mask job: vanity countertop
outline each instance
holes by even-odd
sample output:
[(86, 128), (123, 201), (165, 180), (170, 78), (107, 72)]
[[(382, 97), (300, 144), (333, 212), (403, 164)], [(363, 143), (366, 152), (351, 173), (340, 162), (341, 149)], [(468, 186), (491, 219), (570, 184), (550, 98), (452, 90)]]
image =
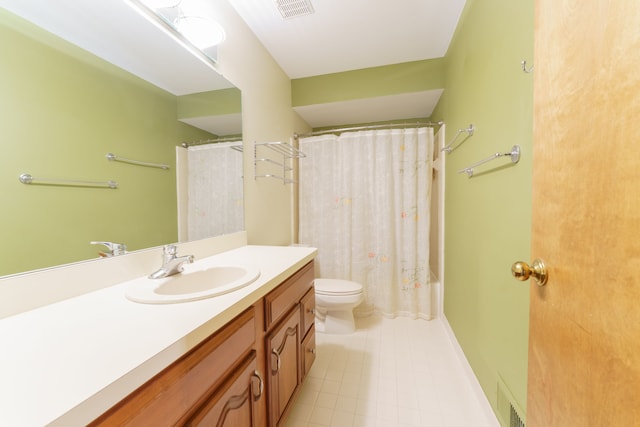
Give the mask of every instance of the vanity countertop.
[(248, 286), (228, 294), (193, 302), (170, 304), (143, 304), (132, 302), (125, 297), (125, 291), (134, 281), (129, 281), (0, 320), (0, 426), (84, 425), (94, 419), (190, 349), (268, 293), (285, 279), (314, 258), (317, 249), (306, 247), (243, 246), (205, 259), (222, 264), (251, 263), (260, 269), (260, 277)]

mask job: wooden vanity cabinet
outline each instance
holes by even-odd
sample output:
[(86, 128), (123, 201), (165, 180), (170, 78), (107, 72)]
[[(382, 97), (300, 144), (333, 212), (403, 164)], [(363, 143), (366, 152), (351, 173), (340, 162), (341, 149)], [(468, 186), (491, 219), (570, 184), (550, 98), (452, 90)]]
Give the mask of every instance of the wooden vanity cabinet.
[(256, 335), (256, 323), (255, 308), (251, 307), (162, 371), (91, 423), (90, 426), (163, 426), (182, 425), (205, 402), (211, 399), (212, 394), (243, 368), (239, 366), (248, 354), (255, 353)]
[[(302, 268), (265, 297), (265, 324), (266, 332), (265, 339), (267, 383), (267, 399), (269, 426), (274, 427), (283, 424), (298, 392), (304, 376), (308, 371), (304, 366), (311, 366), (313, 359), (309, 357), (305, 363), (303, 341), (307, 336), (312, 337), (315, 332), (314, 321), (315, 317), (313, 284), (314, 278), (314, 266), (313, 261)], [(312, 339), (315, 348), (315, 339), (309, 338), (305, 344), (310, 344)]]
[(159, 373), (95, 420), (88, 426), (186, 426), (255, 427), (283, 425), (304, 377), (310, 368), (315, 356), (314, 297), (313, 289), (314, 267), (312, 260), (256, 303)]

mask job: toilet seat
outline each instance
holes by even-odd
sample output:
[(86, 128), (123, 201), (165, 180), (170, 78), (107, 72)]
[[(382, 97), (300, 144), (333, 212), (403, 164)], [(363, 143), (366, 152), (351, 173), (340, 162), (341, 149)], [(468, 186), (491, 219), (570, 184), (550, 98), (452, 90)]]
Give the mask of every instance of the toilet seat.
[(315, 279), (314, 283), (315, 289), (315, 293), (318, 294), (332, 296), (341, 296), (356, 295), (362, 293), (362, 285), (356, 282), (338, 279)]

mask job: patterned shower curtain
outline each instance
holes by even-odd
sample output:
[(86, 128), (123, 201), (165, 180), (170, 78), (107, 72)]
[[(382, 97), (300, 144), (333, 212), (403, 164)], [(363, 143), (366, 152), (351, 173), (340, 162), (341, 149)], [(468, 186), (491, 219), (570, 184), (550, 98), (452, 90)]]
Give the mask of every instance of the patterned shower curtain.
[(300, 149), (307, 155), (300, 168), (300, 243), (318, 247), (317, 265), (319, 277), (352, 280), (363, 284), (365, 300), (354, 312), (360, 316), (377, 312), (389, 317), (400, 316), (429, 319), (437, 314), (432, 312), (429, 258), (430, 205), (431, 192), (434, 136), (433, 128), (372, 130), (304, 138), (300, 139)]
[(195, 240), (229, 233), (244, 229), (243, 186), (243, 156), (241, 152), (232, 149), (233, 146), (243, 146), (241, 142), (235, 142), (211, 144), (188, 147), (188, 240)]

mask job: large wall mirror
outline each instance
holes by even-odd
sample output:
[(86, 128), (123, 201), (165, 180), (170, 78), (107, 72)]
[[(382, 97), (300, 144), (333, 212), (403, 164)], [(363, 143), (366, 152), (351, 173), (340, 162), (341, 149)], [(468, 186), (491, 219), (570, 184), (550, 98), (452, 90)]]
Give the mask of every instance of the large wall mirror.
[[(0, 184), (3, 200), (1, 214), (0, 276), (96, 258), (107, 248), (89, 244), (93, 241), (123, 242), (132, 251), (178, 241), (178, 205), (176, 169), (176, 149), (182, 142), (210, 140), (229, 135), (241, 139), (240, 91), (216, 72), (212, 66), (195, 57), (140, 16), (123, 1), (81, 2), (74, 0), (3, 0), (0, 4), (0, 44), (5, 58), (0, 63), (0, 127), (1, 131)], [(108, 152), (120, 158), (168, 166), (168, 169), (108, 160)], [(19, 182), (19, 176), (26, 173), (33, 177), (33, 184)], [(117, 188), (101, 185), (113, 181)]]

